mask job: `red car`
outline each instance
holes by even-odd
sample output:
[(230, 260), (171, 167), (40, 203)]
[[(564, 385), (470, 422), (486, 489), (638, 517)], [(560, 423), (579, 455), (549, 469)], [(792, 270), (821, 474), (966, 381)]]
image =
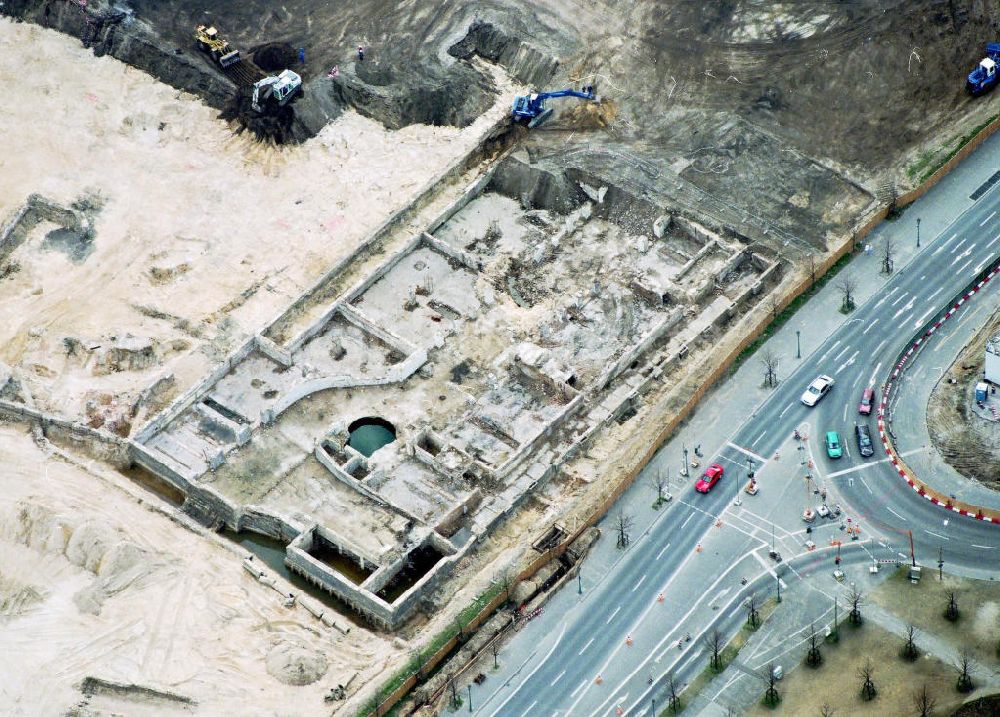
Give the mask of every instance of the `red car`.
[(724, 474), (724, 469), (719, 463), (713, 463), (705, 470), (703, 475), (697, 482), (695, 486), (696, 491), (703, 493), (708, 493), (718, 482)]
[(866, 387), (863, 391), (860, 403), (858, 407), (859, 414), (864, 415), (871, 415), (874, 393), (874, 389), (871, 387)]

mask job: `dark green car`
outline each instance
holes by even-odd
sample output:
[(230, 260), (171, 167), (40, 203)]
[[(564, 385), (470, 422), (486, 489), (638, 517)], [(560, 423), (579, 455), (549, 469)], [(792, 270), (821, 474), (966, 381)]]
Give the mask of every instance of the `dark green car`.
[(828, 431), (825, 436), (826, 450), (829, 458), (834, 459), (842, 457), (843, 451), (839, 435), (836, 431)]

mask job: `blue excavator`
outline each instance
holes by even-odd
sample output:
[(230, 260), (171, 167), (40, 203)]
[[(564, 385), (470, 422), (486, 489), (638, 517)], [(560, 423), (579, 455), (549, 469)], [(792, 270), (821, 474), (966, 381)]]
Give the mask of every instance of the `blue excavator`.
[(512, 109), (512, 118), (514, 122), (526, 124), (530, 128), (535, 128), (547, 120), (554, 110), (545, 108), (545, 101), (548, 99), (564, 97), (573, 97), (596, 102), (593, 86), (586, 86), (580, 91), (569, 89), (540, 93), (516, 97)]
[(996, 63), (1000, 63), (1000, 43), (988, 43), (986, 49), (986, 56), (968, 76), (966, 87), (973, 96), (981, 95), (993, 88), (1000, 77)]

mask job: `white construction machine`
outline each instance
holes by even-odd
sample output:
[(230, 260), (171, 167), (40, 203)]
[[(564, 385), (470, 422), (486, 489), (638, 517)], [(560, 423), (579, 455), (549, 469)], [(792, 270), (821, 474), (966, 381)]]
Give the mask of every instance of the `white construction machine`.
[(256, 113), (263, 113), (268, 106), (283, 106), (290, 100), (301, 87), (301, 77), (293, 71), (286, 69), (276, 76), (269, 76), (255, 83), (253, 87), (252, 108)]

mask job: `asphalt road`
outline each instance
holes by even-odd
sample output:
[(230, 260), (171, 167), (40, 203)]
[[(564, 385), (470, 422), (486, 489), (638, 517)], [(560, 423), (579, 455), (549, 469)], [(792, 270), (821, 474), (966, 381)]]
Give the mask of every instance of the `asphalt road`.
[[(694, 474), (675, 495), (674, 503), (574, 605), (568, 595), (556, 596), (549, 608), (560, 612), (537, 637), (535, 648), (516, 673), (477, 706), (478, 714), (520, 716), (639, 713), (653, 689), (660, 689), (667, 669), (680, 681), (700, 666), (697, 638), (710, 624), (725, 629), (742, 620), (742, 599), (758, 581), (802, 579), (795, 562), (830, 558), (806, 552), (804, 542), (811, 537), (823, 552), (827, 539), (845, 537), (834, 521), (817, 519), (812, 537), (799, 530), (780, 529), (777, 537), (786, 552), (779, 575), (768, 560), (766, 531), (776, 523), (747, 509), (733, 509), (731, 504), (751, 465), (758, 474), (762, 491), (787, 514), (820, 504), (819, 496), (806, 490), (805, 472), (829, 492), (828, 503), (839, 502), (863, 534), (847, 559), (869, 561), (874, 557), (909, 559), (909, 531), (913, 531), (917, 561), (936, 566), (939, 546), (946, 547), (948, 565), (975, 567), (1000, 561), (1000, 527), (943, 510), (913, 492), (885, 459), (873, 416), (865, 418), (856, 411), (864, 387), (879, 387), (891, 371), (897, 356), (924, 324), (946, 309), (952, 297), (1000, 256), (1000, 192), (990, 191), (889, 279), (881, 291), (851, 313), (850, 319), (813, 351), (736, 430), (720, 452), (702, 459), (702, 466), (719, 461), (727, 473), (708, 496), (693, 492)], [(820, 373), (834, 377), (837, 385), (816, 407), (806, 407), (798, 399), (810, 381)], [(960, 344), (979, 327), (975, 321), (951, 320), (934, 337)], [(861, 459), (852, 432), (857, 421), (869, 423), (876, 455)], [(839, 431), (845, 452), (841, 459), (828, 459), (821, 439), (828, 430)], [(996, 306), (1000, 281), (992, 281), (973, 301)], [(712, 525), (734, 526), (727, 540)], [(796, 428), (809, 437), (798, 443), (791, 437)], [(693, 643), (682, 642), (688, 633), (695, 635)], [(749, 587), (740, 581), (751, 574)]]

